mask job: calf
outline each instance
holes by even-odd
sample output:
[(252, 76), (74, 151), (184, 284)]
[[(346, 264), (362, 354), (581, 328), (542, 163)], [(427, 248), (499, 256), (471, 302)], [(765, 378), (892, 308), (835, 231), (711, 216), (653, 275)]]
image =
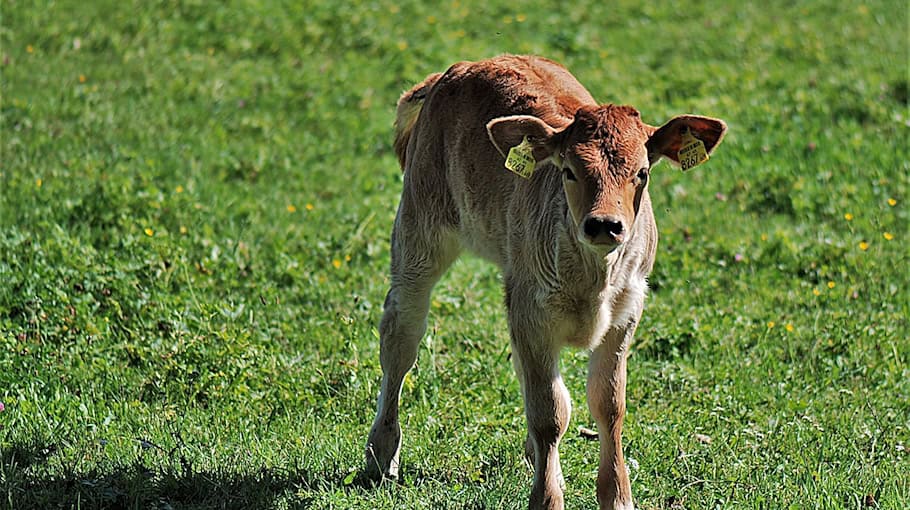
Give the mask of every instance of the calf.
[(400, 448), (399, 401), (403, 377), (416, 361), (419, 343), (424, 334), (432, 287), (464, 248), (497, 264), (502, 269), (514, 367), (520, 381), (528, 427), (525, 451), (535, 470), (529, 508), (563, 509), (562, 477), (557, 446), (567, 428), (572, 404), (558, 369), (559, 351), (566, 345), (591, 350), (586, 399), (600, 432), (600, 460), (596, 487), (601, 509), (632, 509), (632, 497), (621, 446), (621, 431), (625, 408), (626, 360), (630, 343), (639, 320), (657, 244), (657, 232), (647, 187), (651, 168), (662, 156), (686, 168), (702, 162), (724, 137), (724, 121), (700, 116), (677, 116), (659, 128), (643, 123), (638, 111), (629, 106), (598, 105), (586, 89), (562, 66), (542, 57), (506, 55), (479, 62), (459, 62), (442, 74), (433, 74), (404, 94), (398, 102), (395, 148), (404, 172), (403, 190), (391, 238), (391, 282), (380, 327), (382, 379), (376, 415), (366, 446), (367, 472), (374, 477), (398, 477)]

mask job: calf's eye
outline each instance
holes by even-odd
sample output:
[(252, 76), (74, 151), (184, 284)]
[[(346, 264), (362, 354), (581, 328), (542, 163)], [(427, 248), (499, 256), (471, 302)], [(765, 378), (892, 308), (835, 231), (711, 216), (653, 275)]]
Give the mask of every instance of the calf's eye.
[(649, 175), (648, 168), (642, 168), (637, 172), (635, 180), (637, 185), (643, 185), (647, 182)]

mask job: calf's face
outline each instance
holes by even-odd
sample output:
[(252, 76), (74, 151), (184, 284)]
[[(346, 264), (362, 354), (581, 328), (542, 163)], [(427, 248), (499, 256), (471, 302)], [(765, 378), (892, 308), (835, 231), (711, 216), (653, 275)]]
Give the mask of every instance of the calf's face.
[(611, 250), (625, 241), (637, 214), (648, 179), (650, 167), (646, 146), (651, 131), (641, 121), (640, 116), (634, 108), (609, 106), (601, 108), (582, 108), (577, 112), (573, 123), (563, 131), (561, 149), (554, 160), (562, 167), (564, 188), (570, 213), (575, 224), (579, 240), (600, 249)]
[(606, 105), (583, 107), (576, 112), (573, 122), (561, 129), (556, 129), (534, 116), (513, 116), (494, 119), (486, 125), (490, 138), (502, 155), (527, 138), (538, 167), (548, 161), (563, 171), (562, 182), (570, 213), (580, 242), (607, 253), (627, 241), (649, 179), (650, 169), (663, 156), (678, 164), (678, 154), (686, 139), (690, 135), (704, 144), (707, 155), (720, 143), (727, 126), (718, 119), (696, 116), (678, 116), (659, 128), (643, 123), (638, 111), (629, 106)]

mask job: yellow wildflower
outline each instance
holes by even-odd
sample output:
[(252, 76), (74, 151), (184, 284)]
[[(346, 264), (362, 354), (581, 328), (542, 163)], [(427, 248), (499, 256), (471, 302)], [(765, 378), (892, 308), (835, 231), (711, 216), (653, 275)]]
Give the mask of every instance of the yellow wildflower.
[(32, 45), (27, 45), (26, 49), (27, 53), (31, 54), (32, 53), (34, 52), (34, 49)]
[(887, 202), (889, 206), (895, 206), (897, 202), (896, 199), (892, 198), (889, 198)]
[(820, 292), (817, 288), (814, 288), (812, 292), (813, 292), (813, 295), (818, 296), (821, 294), (821, 290)]
[(883, 235), (884, 238), (889, 241), (894, 239), (894, 235), (892, 233), (888, 232), (884, 232)]
[(408, 44), (406, 41), (400, 40), (397, 44), (397, 48), (401, 51), (403, 51), (407, 49), (408, 48)]
[(525, 14), (517, 14), (516, 17), (516, 21), (520, 23), (524, 22), (527, 18)]
[(335, 259), (332, 261), (332, 265), (337, 269), (341, 267), (342, 263), (339, 259)]
[(294, 205), (290, 204), (286, 206), (286, 210), (291, 213), (296, 212), (296, 208)]
[(314, 205), (310, 203), (307, 203), (305, 206), (305, 207), (307, 211), (311, 211), (314, 209)]
[(786, 324), (785, 328), (787, 332), (793, 332), (794, 330), (794, 325), (793, 327), (792, 323), (789, 323), (787, 324)]
[(859, 243), (859, 248), (863, 251), (864, 251), (868, 250), (869, 246), (869, 245), (867, 242), (863, 241)]
[(830, 290), (831, 289), (835, 288), (835, 284), (836, 285), (834, 281), (829, 281), (827, 282), (827, 286)]
[(182, 193), (184, 190), (183, 186), (179, 185), (175, 188), (176, 193)]
[(769, 321), (767, 324), (768, 329), (774, 328), (775, 324), (775, 322), (773, 321)]
[(347, 263), (348, 262), (351, 260), (351, 255), (345, 255), (344, 259)]
[(37, 178), (39, 179), (36, 179), (36, 187), (41, 188), (43, 184), (43, 180), (41, 178)]
[(145, 234), (150, 237), (154, 235), (154, 233), (153, 229), (149, 228), (145, 228), (144, 231)]
[(409, 372), (405, 374), (404, 380), (403, 382), (405, 386), (409, 391), (413, 390), (414, 386), (414, 384), (412, 376), (411, 377), (411, 372)]
[(180, 235), (181, 234), (187, 234), (188, 231), (186, 227), (182, 225), (179, 228)]
[(79, 83), (85, 83), (86, 81), (86, 76), (82, 74), (80, 74), (78, 78)]
[(855, 217), (850, 213), (846, 213), (845, 215), (844, 213), (844, 219), (847, 221), (853, 221), (851, 220)]

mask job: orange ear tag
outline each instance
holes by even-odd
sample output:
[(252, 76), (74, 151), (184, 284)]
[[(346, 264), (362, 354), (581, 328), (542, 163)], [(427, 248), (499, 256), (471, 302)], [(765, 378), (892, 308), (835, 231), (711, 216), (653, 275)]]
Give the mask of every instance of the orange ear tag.
[(536, 161), (533, 156), (531, 144), (525, 136), (522, 142), (518, 145), (512, 147), (509, 152), (505, 162), (505, 167), (509, 170), (524, 178), (530, 178), (534, 171), (536, 166)]
[(703, 142), (693, 136), (688, 126), (682, 136), (682, 145), (678, 153), (678, 159), (682, 170), (686, 171), (708, 160), (709, 158)]

